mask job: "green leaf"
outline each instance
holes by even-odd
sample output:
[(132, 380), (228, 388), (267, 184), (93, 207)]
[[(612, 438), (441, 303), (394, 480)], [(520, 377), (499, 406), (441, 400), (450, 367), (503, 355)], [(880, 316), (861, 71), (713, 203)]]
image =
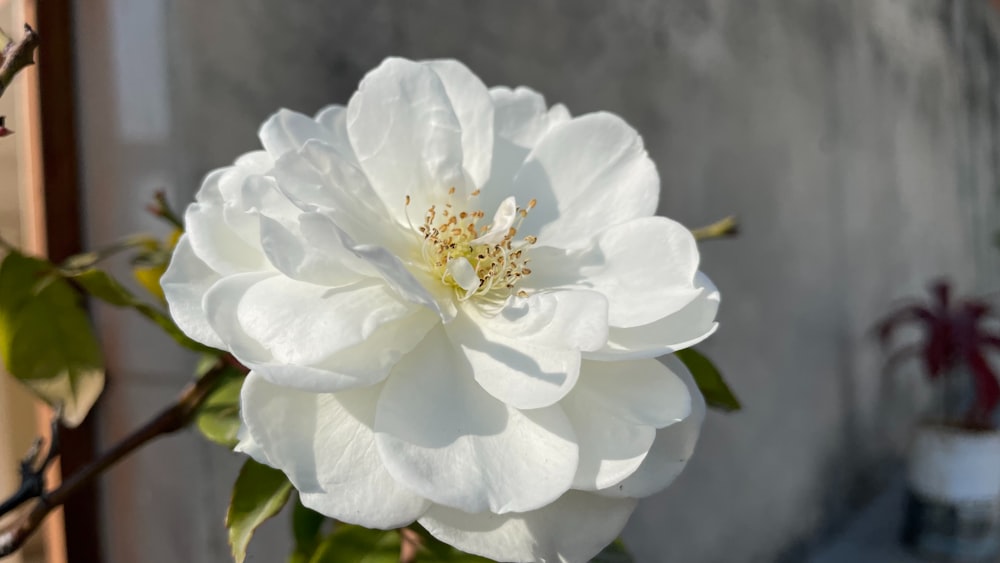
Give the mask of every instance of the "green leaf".
[(249, 458), (242, 468), (235, 482), (229, 507), (226, 518), (226, 525), (233, 556), (236, 563), (242, 563), (246, 556), (246, 549), (256, 529), (264, 522), (278, 513), (288, 500), (292, 488), (291, 484), (282, 472), (259, 463)]
[(75, 282), (90, 295), (111, 305), (118, 307), (132, 308), (156, 324), (178, 343), (187, 348), (202, 352), (213, 352), (213, 349), (192, 340), (183, 333), (170, 317), (155, 307), (139, 299), (125, 287), (106, 272), (98, 269), (87, 269), (78, 271), (63, 271), (62, 273)]
[(288, 563), (308, 563), (319, 546), (322, 527), (328, 519), (323, 515), (304, 506), (298, 497), (293, 505), (292, 520), (292, 527), (295, 544), (294, 551)]
[(717, 367), (706, 356), (689, 347), (674, 354), (683, 362), (692, 374), (696, 383), (703, 395), (708, 406), (728, 412), (736, 411), (741, 409), (741, 404), (733, 392), (729, 388)]
[(610, 544), (591, 560), (591, 563), (633, 563), (633, 558), (620, 538)]
[(67, 426), (74, 427), (80, 424), (103, 390), (105, 378), (103, 359), (100, 348), (78, 294), (65, 280), (50, 274), (55, 269), (47, 262), (14, 252), (7, 256), (0, 268), (0, 345), (8, 371), (43, 400), (54, 406), (61, 407), (61, 416)]
[(418, 553), (417, 560), (420, 563), (490, 563), (492, 560), (475, 555), (463, 552), (450, 545), (440, 541), (434, 537), (424, 529), (418, 526), (413, 526), (409, 528), (419, 534), (421, 543)]
[(394, 530), (387, 531), (367, 529), (359, 526), (343, 524), (338, 524), (334, 531), (321, 542), (309, 563), (398, 563), (400, 555), (401, 541), (399, 532)]
[(17, 252), (10, 252), (0, 264), (0, 354), (6, 360), (9, 356), (11, 342), (16, 325), (16, 319), (21, 309), (34, 293), (34, 288), (53, 267), (48, 262), (26, 256)]
[[(246, 376), (234, 367), (226, 367), (221, 381), (211, 392), (197, 412), (195, 419), (196, 428), (209, 440), (232, 449), (237, 444), (237, 435), (240, 425), (239, 410), (240, 392)], [(217, 366), (217, 358), (212, 364)]]

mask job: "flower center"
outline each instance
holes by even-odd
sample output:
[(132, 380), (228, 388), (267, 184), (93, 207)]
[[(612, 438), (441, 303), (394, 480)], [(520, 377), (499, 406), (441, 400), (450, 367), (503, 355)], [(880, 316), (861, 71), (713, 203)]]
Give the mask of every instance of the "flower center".
[[(524, 251), (538, 240), (533, 235), (515, 239), (518, 227), (537, 202), (533, 199), (523, 208), (517, 207), (514, 197), (509, 197), (500, 204), (490, 224), (478, 225), (486, 214), (480, 210), (468, 212), (456, 210), (452, 202), (455, 188), (450, 188), (448, 200), (441, 209), (434, 204), (425, 212), (423, 224), (416, 228), (422, 238), (421, 252), (429, 271), (444, 284), (455, 288), (458, 298), (463, 301), (475, 296), (485, 296), (503, 298), (514, 292), (517, 283), (532, 272), (527, 266), (529, 260)], [(470, 196), (479, 196), (479, 190), (475, 190)], [(411, 204), (408, 195), (406, 205)], [(524, 296), (523, 290), (517, 293)]]

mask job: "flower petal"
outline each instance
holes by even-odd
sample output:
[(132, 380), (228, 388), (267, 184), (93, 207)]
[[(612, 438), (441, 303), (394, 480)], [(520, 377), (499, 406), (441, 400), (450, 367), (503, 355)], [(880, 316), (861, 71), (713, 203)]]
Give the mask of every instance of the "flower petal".
[(207, 315), (202, 306), (203, 297), (210, 287), (220, 279), (219, 275), (198, 258), (192, 249), (189, 235), (183, 235), (178, 242), (169, 265), (160, 280), (168, 305), (171, 317), (181, 330), (191, 338), (206, 345), (217, 348), (223, 348), (223, 343), (209, 323)]
[(415, 311), (415, 307), (397, 299), (385, 285), (377, 282), (362, 282), (340, 288), (329, 288), (276, 276), (261, 281), (248, 288), (240, 299), (237, 309), (237, 318), (245, 333), (268, 349), (277, 362), (295, 365), (318, 363), (337, 352), (364, 341), (382, 325), (408, 316)]
[(702, 291), (694, 285), (699, 259), (696, 242), (688, 229), (666, 217), (646, 217), (609, 228), (594, 237), (592, 246), (584, 249), (570, 250), (548, 247), (532, 249), (533, 274), (525, 280), (524, 286), (537, 288), (586, 287), (607, 296), (609, 304), (609, 324), (613, 327), (630, 327), (646, 325), (679, 311), (694, 300)]
[(287, 152), (296, 150), (304, 145), (309, 139), (326, 139), (332, 137), (330, 132), (308, 116), (283, 108), (271, 116), (259, 129), (259, 137), (263, 146), (274, 159)]
[(548, 112), (544, 96), (526, 87), (519, 87), (513, 90), (505, 87), (497, 87), (489, 91), (494, 106), (495, 118), (494, 128), (495, 134), (490, 178), (483, 188), (483, 203), (485, 208), (492, 208), (504, 197), (510, 194), (511, 183), (531, 149), (543, 135), (556, 125), (569, 120), (568, 113)]
[(208, 267), (224, 275), (263, 269), (267, 265), (262, 251), (248, 243), (226, 223), (223, 206), (209, 203), (192, 203), (187, 209), (185, 215), (185, 227), (190, 240), (192, 250)]
[(570, 491), (556, 501), (542, 508), (530, 512), (500, 515), (488, 513), (472, 514), (441, 506), (434, 506), (418, 521), (433, 536), (464, 551), (497, 560), (510, 562), (573, 563), (588, 561), (616, 538), (624, 527), (636, 504), (635, 499), (613, 499), (578, 491)]
[(639, 467), (653, 443), (657, 428), (668, 426), (686, 418), (691, 413), (691, 398), (685, 383), (669, 369), (655, 359), (617, 362), (583, 362), (580, 379), (570, 394), (561, 402), (574, 427), (580, 448), (580, 463), (573, 487), (578, 489), (595, 490), (609, 487), (628, 477)]
[(378, 449), (390, 473), (400, 482), (417, 493), (435, 502), (470, 512), (489, 511), (495, 513), (530, 510), (549, 504), (568, 489), (576, 470), (577, 447), (568, 421), (559, 406), (523, 412), (509, 407), (491, 397), (473, 380), (470, 366), (458, 354), (454, 354), (443, 330), (435, 329), (430, 332), (421, 345), (400, 361), (387, 381), (378, 405), (375, 426)]
[(399, 484), (387, 472), (374, 446), (374, 430), (375, 407), (381, 388), (377, 386), (332, 394), (320, 394), (298, 391), (274, 385), (252, 372), (244, 383), (241, 396), (241, 411), (246, 427), (267, 463), (284, 471), (299, 492), (303, 504), (325, 515), (339, 520), (372, 528), (390, 529), (407, 525), (426, 511), (430, 503)]
[(438, 76), (444, 86), (462, 130), (463, 165), (476, 186), (484, 185), (490, 174), (493, 135), (494, 113), (492, 100), (486, 87), (479, 78), (464, 65), (456, 60), (447, 59), (426, 61)]
[(522, 198), (536, 198), (537, 204), (519, 229), (523, 233), (537, 234), (540, 244), (565, 248), (575, 248), (588, 243), (591, 235), (596, 229), (613, 226), (641, 217), (651, 216), (655, 212), (659, 193), (659, 176), (636, 131), (620, 118), (609, 113), (595, 113), (578, 117), (554, 128), (541, 138), (526, 159), (514, 180), (512, 192)]
[(599, 348), (607, 339), (606, 302), (598, 293), (581, 291), (564, 291), (547, 294), (537, 294), (528, 298), (513, 298), (496, 316), (487, 316), (473, 307), (468, 307), (446, 326), (449, 337), (471, 367), (475, 379), (490, 394), (513, 408), (532, 409), (549, 406), (559, 401), (572, 389), (577, 380), (581, 358), (579, 350)]
[(347, 249), (356, 259), (348, 264), (353, 270), (379, 277), (395, 291), (401, 298), (413, 303), (425, 306), (447, 319), (436, 299), (428, 291), (407, 269), (398, 256), (385, 248), (375, 245), (357, 243), (324, 213), (306, 213), (299, 218), (303, 234), (310, 243), (318, 248), (327, 249), (330, 253), (339, 252), (338, 248)]
[(345, 106), (334, 104), (321, 109), (314, 118), (316, 122), (327, 130), (329, 134), (322, 138), (343, 158), (355, 163), (357, 160), (347, 132), (347, 111)]
[(465, 172), (463, 168), (462, 128), (442, 81), (429, 66), (397, 58), (389, 58), (364, 77), (348, 105), (347, 129), (359, 163), (388, 210), (399, 223), (405, 224), (404, 207), (408, 195), (416, 208), (422, 211), (445, 200), (451, 187), (455, 187), (460, 194), (466, 194)]
[(655, 440), (644, 461), (634, 473), (620, 483), (598, 492), (603, 495), (619, 497), (645, 497), (660, 491), (669, 485), (682, 471), (693, 453), (705, 415), (705, 402), (690, 373), (681, 361), (671, 355), (660, 359), (668, 369), (682, 379), (688, 389), (691, 400), (690, 413), (684, 420), (658, 430)]
[(299, 150), (286, 153), (278, 160), (272, 173), (283, 193), (302, 211), (319, 211), (327, 215), (356, 240), (388, 247), (398, 253), (406, 249), (403, 239), (403, 229), (390, 214), (369, 183), (367, 177), (353, 158), (341, 155), (333, 146), (321, 141), (310, 140)]
[(707, 338), (714, 333), (718, 326), (715, 320), (720, 301), (719, 292), (708, 277), (699, 272), (695, 280), (695, 285), (699, 290), (699, 294), (689, 304), (679, 311), (647, 325), (628, 328), (610, 327), (607, 346), (599, 350), (585, 353), (587, 359), (616, 361), (626, 359), (658, 357), (675, 351), (693, 346)]
[(260, 229), (261, 245), (271, 265), (291, 279), (329, 287), (339, 287), (360, 281), (363, 275), (346, 266), (343, 259), (345, 255), (349, 256), (345, 248), (337, 255), (311, 245), (300, 233), (294, 232), (281, 223), (266, 216), (260, 216)]
[(439, 323), (438, 317), (430, 312), (418, 309), (406, 317), (382, 324), (364, 340), (351, 346), (343, 347), (312, 365), (306, 364), (293, 365), (276, 361), (269, 350), (247, 333), (239, 318), (239, 309), (245, 295), (256, 285), (270, 279), (275, 279), (275, 274), (265, 273), (238, 274), (222, 279), (211, 288), (205, 296), (203, 303), (206, 315), (217, 334), (223, 335), (224, 345), (238, 360), (275, 384), (315, 392), (330, 392), (377, 383), (386, 377), (394, 364), (406, 353), (419, 343), (428, 330)]

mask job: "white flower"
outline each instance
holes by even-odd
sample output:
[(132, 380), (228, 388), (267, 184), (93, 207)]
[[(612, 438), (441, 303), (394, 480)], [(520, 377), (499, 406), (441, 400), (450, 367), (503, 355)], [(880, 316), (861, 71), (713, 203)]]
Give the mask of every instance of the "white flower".
[(636, 132), (617, 116), (601, 112), (572, 118), (561, 104), (548, 109), (542, 96), (528, 89), (487, 88), (459, 62), (389, 59), (366, 76), (346, 107), (330, 106), (311, 118), (282, 109), (259, 132), (265, 150), (244, 155), (233, 166), (210, 173), (186, 214), (187, 230), (162, 281), (172, 315), (188, 336), (228, 351), (251, 369), (242, 392), (243, 440), (239, 449), (287, 473), (307, 506), (336, 519), (375, 528), (395, 528), (417, 520), (433, 535), (463, 550), (504, 561), (584, 561), (619, 534), (638, 498), (663, 489), (691, 456), (705, 405), (680, 361), (651, 359), (697, 343), (714, 331), (719, 295), (698, 269), (698, 251), (689, 230), (668, 219), (654, 216), (660, 187), (658, 175)]

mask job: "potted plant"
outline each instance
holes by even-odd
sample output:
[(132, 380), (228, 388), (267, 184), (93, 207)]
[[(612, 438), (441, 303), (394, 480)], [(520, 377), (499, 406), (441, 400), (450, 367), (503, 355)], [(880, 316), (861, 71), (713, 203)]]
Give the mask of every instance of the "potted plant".
[[(1000, 334), (996, 329), (1000, 318), (989, 304), (979, 299), (955, 299), (948, 281), (937, 281), (930, 286), (931, 299), (926, 302), (910, 302), (896, 309), (878, 324), (878, 333), (883, 346), (892, 349), (887, 361), (887, 371), (894, 368), (907, 358), (919, 358), (928, 377), (935, 388), (935, 399), (926, 418), (916, 429), (909, 453), (907, 472), (907, 510), (903, 533), (903, 542), (923, 554), (954, 561), (977, 561), (995, 558), (1000, 549), (1000, 439), (995, 416), (1000, 397), (1000, 384), (988, 358), (988, 353), (1000, 350)], [(908, 326), (919, 328), (920, 337), (913, 342), (898, 344), (892, 339), (899, 329)]]

